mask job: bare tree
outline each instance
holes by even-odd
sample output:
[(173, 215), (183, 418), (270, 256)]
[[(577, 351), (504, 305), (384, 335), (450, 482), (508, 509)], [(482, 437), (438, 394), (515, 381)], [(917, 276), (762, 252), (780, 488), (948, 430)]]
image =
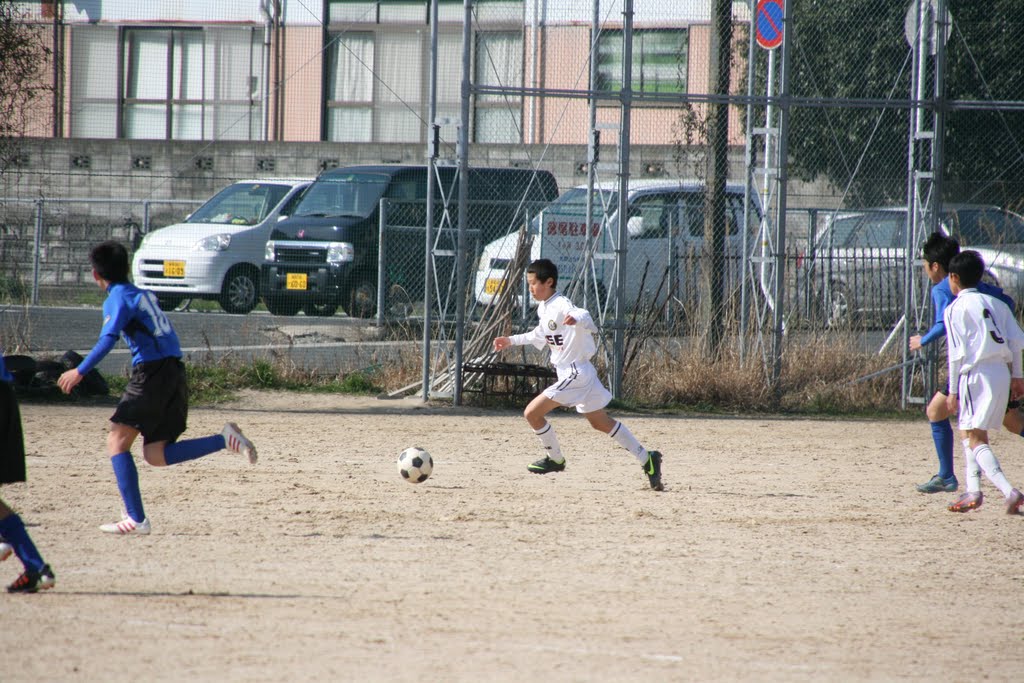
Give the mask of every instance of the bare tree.
[(11, 0), (0, 0), (0, 81), (0, 176), (17, 159), (21, 141), (28, 127), (32, 104), (36, 99), (52, 90), (46, 79), (47, 70), (51, 62), (52, 52), (45, 39), (46, 25), (32, 22), (22, 4)]

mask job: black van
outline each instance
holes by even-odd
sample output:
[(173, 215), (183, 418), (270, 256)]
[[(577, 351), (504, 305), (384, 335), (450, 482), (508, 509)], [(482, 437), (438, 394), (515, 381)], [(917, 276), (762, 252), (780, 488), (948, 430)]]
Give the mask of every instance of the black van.
[[(386, 287), (395, 281), (422, 285), (425, 263), (426, 194), (428, 166), (368, 165), (331, 169), (321, 174), (307, 190), (289, 218), (280, 221), (270, 235), (261, 272), (261, 292), (268, 310), (274, 315), (293, 315), (303, 309), (307, 315), (333, 316), (340, 305), (352, 317), (370, 317), (376, 313), (381, 199), (389, 200), (386, 224), (406, 227), (387, 235), (386, 255), (401, 254), (402, 258), (386, 265)], [(551, 172), (509, 168), (469, 168), (469, 196), (468, 230), (473, 234), (474, 258), (482, 245), (512, 230), (535, 210), (558, 197), (557, 183)], [(442, 215), (457, 216), (456, 167), (438, 167), (435, 200), (435, 225), (442, 225)]]

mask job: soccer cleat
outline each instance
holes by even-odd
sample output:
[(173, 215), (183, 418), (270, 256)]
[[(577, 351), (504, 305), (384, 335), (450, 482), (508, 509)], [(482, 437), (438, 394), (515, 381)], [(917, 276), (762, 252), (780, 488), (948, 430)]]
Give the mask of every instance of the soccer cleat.
[(654, 491), (663, 491), (663, 485), (661, 479), (662, 454), (658, 451), (650, 451), (647, 463), (642, 467), (649, 480), (650, 486)]
[(1011, 515), (1020, 513), (1020, 509), (1024, 503), (1024, 494), (1014, 487), (1007, 499), (1006, 513)]
[(948, 506), (948, 511), (959, 512), (965, 512), (978, 508), (982, 505), (984, 497), (982, 491), (971, 492), (969, 491), (964, 493)]
[(13, 553), (13, 548), (10, 544), (0, 541), (0, 562), (7, 560)]
[(46, 590), (52, 588), (55, 584), (55, 574), (47, 563), (39, 572), (35, 572), (27, 570), (23, 573), (11, 584), (7, 588), (7, 592), (12, 593), (35, 593), (41, 590)]
[(248, 458), (251, 464), (257, 463), (257, 453), (256, 448), (252, 442), (246, 437), (242, 433), (239, 427), (234, 422), (229, 422), (225, 424), (222, 432), (225, 442), (226, 448), (232, 451), (245, 454)]
[(927, 482), (916, 487), (919, 492), (931, 494), (941, 492), (955, 492), (958, 487), (958, 481), (955, 476), (945, 479), (936, 474)]
[(118, 522), (114, 523), (104, 524), (99, 527), (101, 531), (112, 534), (127, 535), (131, 534), (138, 535), (148, 535), (151, 531), (151, 525), (148, 518), (138, 523), (126, 515)]
[(545, 456), (544, 458), (535, 462), (528, 466), (528, 471), (538, 474), (545, 474), (553, 472), (560, 472), (564, 470), (566, 465), (565, 461), (557, 462)]

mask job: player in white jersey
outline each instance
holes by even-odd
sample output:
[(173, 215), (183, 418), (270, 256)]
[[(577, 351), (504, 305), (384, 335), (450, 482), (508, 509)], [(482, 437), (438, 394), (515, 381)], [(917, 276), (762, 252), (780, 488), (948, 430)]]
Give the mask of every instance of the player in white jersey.
[(592, 334), (598, 331), (590, 314), (556, 291), (558, 275), (557, 266), (548, 259), (538, 259), (527, 267), (527, 280), (531, 296), (538, 301), (538, 326), (526, 333), (495, 338), (493, 344), (496, 352), (515, 345), (532, 345), (539, 349), (549, 348), (551, 362), (556, 371), (557, 381), (532, 400), (524, 412), (524, 416), (539, 438), (546, 452), (545, 457), (529, 465), (528, 471), (539, 474), (564, 471), (565, 461), (552, 425), (546, 419), (547, 414), (560, 406), (573, 406), (587, 418), (592, 427), (609, 435), (636, 457), (641, 464), (652, 488), (657, 491), (663, 490), (661, 479), (662, 453), (645, 449), (625, 425), (609, 416), (604, 409), (613, 397), (600, 381), (590, 360), (597, 349)]
[(967, 490), (948, 507), (950, 511), (963, 512), (980, 507), (983, 502), (979, 468), (1006, 498), (1006, 513), (1017, 514), (1024, 503), (1024, 495), (1010, 485), (989, 445), (988, 430), (1000, 428), (1011, 391), (1014, 398), (1024, 395), (1024, 376), (1021, 353), (1024, 348), (1024, 334), (1006, 303), (976, 290), (984, 271), (984, 262), (976, 251), (966, 250), (951, 259), (949, 267), (950, 288), (956, 299), (945, 308), (944, 317), (947, 332), (950, 393), (948, 400), (950, 412), (959, 409), (958, 427), (966, 434), (969, 448), (965, 449)]

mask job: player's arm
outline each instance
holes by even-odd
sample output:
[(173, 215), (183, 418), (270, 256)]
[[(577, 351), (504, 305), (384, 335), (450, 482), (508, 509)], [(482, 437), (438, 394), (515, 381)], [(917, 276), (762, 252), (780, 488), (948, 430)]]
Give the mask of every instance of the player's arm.
[(577, 325), (590, 332), (595, 333), (598, 331), (590, 313), (586, 309), (580, 308), (572, 308), (567, 311), (564, 323), (568, 325)]
[(58, 379), (57, 384), (64, 393), (69, 393), (81, 382), (85, 375), (98, 365), (101, 360), (114, 348), (131, 313), (122, 305), (108, 298), (104, 303), (104, 323), (97, 342), (86, 357), (78, 366), (63, 373)]
[(948, 411), (952, 414), (957, 413), (958, 403), (958, 389), (960, 372), (964, 356), (963, 340), (951, 318), (949, 309), (943, 312), (944, 325), (947, 331), (948, 349), (947, 348), (948, 362), (949, 392), (946, 400)]
[(945, 315), (945, 310), (952, 299), (946, 296), (945, 291), (933, 286), (931, 295), (934, 311), (934, 325), (923, 335), (918, 335), (910, 338), (910, 350), (915, 351), (932, 342), (945, 336), (946, 334)]

